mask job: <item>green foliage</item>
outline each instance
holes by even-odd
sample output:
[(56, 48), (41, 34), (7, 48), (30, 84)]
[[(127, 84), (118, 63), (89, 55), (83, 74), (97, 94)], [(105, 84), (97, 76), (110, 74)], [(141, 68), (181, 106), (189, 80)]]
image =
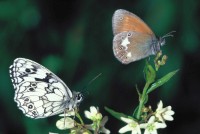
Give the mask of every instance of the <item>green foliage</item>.
[(127, 118), (129, 116), (124, 114), (124, 113), (117, 112), (107, 107), (105, 107), (105, 110), (111, 114), (111, 115), (120, 120), (121, 120), (121, 117), (123, 117)]
[(150, 84), (154, 82), (156, 77), (156, 72), (152, 66), (147, 62), (149, 61), (146, 61), (146, 66), (145, 64), (144, 72), (146, 83)]
[(161, 86), (165, 83), (169, 81), (167, 80), (170, 80), (178, 71), (179, 70), (174, 70), (176, 71), (173, 71), (167, 74), (161, 78), (156, 81), (156, 82), (151, 85), (147, 92), (147, 94), (148, 94), (154, 90)]
[[(148, 101), (149, 97), (149, 93), (153, 91), (167, 82), (176, 74), (178, 70), (173, 71), (167, 74), (161, 78), (156, 80), (156, 73), (160, 67), (161, 66), (165, 65), (166, 61), (165, 59), (164, 62), (157, 62), (162, 55), (163, 54), (159, 52), (156, 56), (154, 60), (155, 66), (155, 70), (153, 67), (147, 60), (144, 68), (144, 74), (146, 82), (144, 87), (142, 93), (136, 88), (137, 91), (139, 96), (139, 104), (135, 109), (132, 116), (125, 115), (124, 113), (120, 113), (109, 108), (105, 107), (106, 111), (108, 111), (111, 115), (120, 120), (121, 120), (121, 116), (122, 117), (126, 118), (129, 117), (140, 122), (146, 122), (151, 115), (152, 115), (151, 110), (151, 108), (147, 108), (145, 105)], [(163, 57), (162, 58), (163, 60)]]

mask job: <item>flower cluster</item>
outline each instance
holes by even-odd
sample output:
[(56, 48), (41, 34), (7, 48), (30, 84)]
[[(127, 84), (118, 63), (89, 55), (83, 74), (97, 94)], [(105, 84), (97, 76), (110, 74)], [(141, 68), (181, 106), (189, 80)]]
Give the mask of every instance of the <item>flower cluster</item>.
[[(108, 121), (108, 117), (107, 116), (103, 117), (101, 113), (99, 111), (98, 107), (91, 106), (89, 111), (86, 110), (84, 113), (85, 113), (85, 117), (91, 120), (93, 122), (90, 124), (84, 124), (82, 119), (78, 113), (74, 110), (72, 111), (68, 111), (67, 113), (59, 115), (59, 116), (63, 116), (63, 118), (59, 119), (56, 123), (57, 128), (61, 130), (70, 130), (70, 134), (75, 134), (79, 133), (84, 134), (92, 134), (92, 132), (97, 133), (111, 134), (110, 133), (110, 131), (104, 127), (107, 121)], [(77, 122), (74, 117), (77, 117), (80, 121), (80, 123)], [(73, 117), (70, 117), (71, 116)]]
[(90, 111), (86, 111), (84, 112), (86, 117), (87, 118), (91, 120), (92, 120), (93, 123), (89, 125), (87, 125), (87, 128), (94, 131), (94, 132), (98, 132), (108, 134), (110, 134), (110, 131), (104, 127), (104, 126), (108, 120), (108, 117), (107, 116), (103, 117), (101, 113), (99, 111), (98, 107), (96, 108), (93, 106), (91, 106), (90, 109)]
[(171, 106), (170, 106), (163, 108), (163, 104), (162, 101), (160, 101), (156, 110), (149, 118), (147, 122), (145, 123), (140, 123), (140, 124), (134, 119), (130, 117), (128, 118), (121, 117), (121, 120), (128, 124), (127, 125), (123, 127), (119, 130), (119, 133), (124, 133), (130, 131), (133, 133), (131, 134), (141, 134), (141, 129), (144, 129), (144, 134), (157, 134), (157, 129), (164, 128), (168, 127), (167, 126), (165, 122), (166, 121), (172, 121), (173, 119), (172, 115), (174, 115), (174, 111), (172, 111)]

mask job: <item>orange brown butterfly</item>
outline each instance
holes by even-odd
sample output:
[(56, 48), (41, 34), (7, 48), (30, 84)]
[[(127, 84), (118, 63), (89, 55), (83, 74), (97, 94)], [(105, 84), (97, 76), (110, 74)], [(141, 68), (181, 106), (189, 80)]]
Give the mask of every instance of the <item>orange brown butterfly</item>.
[(113, 51), (115, 56), (121, 63), (126, 64), (148, 57), (148, 56), (158, 54), (156, 53), (160, 51), (160, 47), (164, 45), (165, 43), (165, 38), (170, 36), (173, 37), (172, 33), (176, 31), (173, 31), (167, 34), (162, 37), (157, 38), (153, 32), (149, 27), (144, 21), (134, 14), (130, 12), (123, 9), (119, 9), (115, 11), (115, 12), (112, 19), (112, 25), (114, 37), (113, 42)]

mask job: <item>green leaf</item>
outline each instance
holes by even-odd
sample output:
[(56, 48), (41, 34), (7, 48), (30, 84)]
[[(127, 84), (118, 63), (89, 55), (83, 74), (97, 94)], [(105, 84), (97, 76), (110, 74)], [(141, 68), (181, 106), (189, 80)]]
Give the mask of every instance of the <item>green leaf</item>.
[(147, 62), (149, 61), (146, 61), (146, 64), (144, 69), (145, 79), (146, 79), (146, 83), (149, 83), (150, 84), (154, 82), (156, 77), (156, 72), (152, 66)]
[(150, 88), (148, 89), (147, 94), (151, 92), (157, 88), (161, 86), (173, 77), (178, 71), (179, 70), (174, 70), (176, 71), (173, 71), (169, 73), (160, 79), (156, 81), (156, 82), (152, 84)]
[(111, 114), (111, 115), (120, 120), (121, 120), (121, 117), (127, 118), (129, 116), (122, 113), (117, 112), (107, 107), (105, 107), (105, 110)]

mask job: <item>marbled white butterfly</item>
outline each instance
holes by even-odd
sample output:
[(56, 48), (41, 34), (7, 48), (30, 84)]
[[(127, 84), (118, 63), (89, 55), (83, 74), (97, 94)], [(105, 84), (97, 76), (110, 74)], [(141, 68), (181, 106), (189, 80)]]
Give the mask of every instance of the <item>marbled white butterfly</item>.
[(26, 116), (37, 119), (38, 118), (43, 118), (58, 114), (63, 112), (66, 110), (72, 110), (78, 106), (83, 99), (83, 95), (79, 92), (71, 92), (70, 90), (64, 82), (54, 74), (50, 71), (41, 65), (35, 62), (28, 59), (22, 58), (17, 58), (16, 60), (15, 58), (13, 65), (10, 66), (10, 71), (9, 69), (11, 79), (15, 90), (15, 95), (14, 100), (16, 101), (18, 106), (23, 112)]

